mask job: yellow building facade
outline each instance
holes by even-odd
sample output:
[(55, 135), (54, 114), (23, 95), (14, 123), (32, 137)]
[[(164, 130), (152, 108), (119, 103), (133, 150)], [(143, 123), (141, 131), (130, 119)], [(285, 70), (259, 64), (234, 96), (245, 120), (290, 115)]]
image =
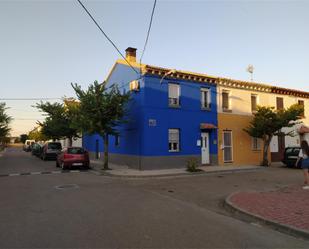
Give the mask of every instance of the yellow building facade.
[[(218, 165), (259, 165), (262, 160), (263, 142), (259, 139), (253, 138), (247, 134), (244, 130), (249, 124), (253, 117), (253, 113), (258, 105), (263, 106), (268, 106), (276, 108), (287, 108), (292, 105), (298, 103), (303, 103), (305, 107), (305, 118), (302, 120), (304, 124), (309, 124), (309, 105), (308, 94), (303, 92), (280, 88), (280, 91), (272, 86), (255, 83), (239, 81), (227, 79), (218, 79), (217, 84), (218, 138)], [(285, 137), (282, 142), (279, 137), (274, 137), (271, 144), (269, 152), (269, 160), (276, 161), (281, 160), (282, 151), (285, 147), (299, 144), (299, 136), (297, 133), (297, 126), (288, 129), (295, 131), (295, 137)]]

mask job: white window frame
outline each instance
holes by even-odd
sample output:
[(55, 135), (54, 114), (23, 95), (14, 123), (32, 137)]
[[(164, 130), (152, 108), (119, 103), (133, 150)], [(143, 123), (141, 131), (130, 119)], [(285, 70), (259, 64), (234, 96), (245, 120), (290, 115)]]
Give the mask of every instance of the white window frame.
[[(175, 83), (169, 83), (168, 86), (168, 99), (169, 107), (179, 107), (180, 105), (180, 85)], [(177, 94), (176, 92), (177, 97), (171, 96), (171, 91), (170, 87), (177, 87)]]
[[(226, 163), (232, 163), (233, 161), (233, 137), (232, 130), (224, 130), (222, 133), (222, 141), (223, 157), (223, 162)], [(227, 161), (225, 161), (224, 148), (226, 147), (230, 147), (231, 149), (231, 160)], [(230, 133), (231, 139), (231, 144), (230, 146), (226, 146), (224, 143), (225, 139), (224, 141), (224, 134), (226, 133)]]
[[(171, 152), (179, 152), (180, 150), (180, 129), (178, 128), (169, 128), (168, 131), (168, 151)], [(178, 137), (179, 138), (175, 139), (170, 138), (170, 132), (172, 132), (173, 131), (177, 131), (178, 133)], [(171, 143), (171, 147), (170, 145)]]
[(253, 151), (261, 151), (262, 145), (261, 146), (262, 142), (260, 138), (252, 137), (251, 142), (251, 147)]
[[(211, 107), (211, 93), (209, 88), (201, 88), (201, 108), (203, 109), (207, 109), (208, 111)], [(204, 95), (207, 94), (207, 103), (205, 106), (205, 100)]]

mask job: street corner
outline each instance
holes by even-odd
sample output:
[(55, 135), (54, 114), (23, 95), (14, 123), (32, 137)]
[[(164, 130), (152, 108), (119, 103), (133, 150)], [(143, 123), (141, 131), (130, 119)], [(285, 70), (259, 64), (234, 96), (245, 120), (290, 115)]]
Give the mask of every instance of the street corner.
[(293, 185), (278, 189), (265, 191), (250, 191), (236, 192), (229, 195), (225, 200), (225, 206), (234, 212), (248, 218), (249, 217), (255, 220), (271, 226), (277, 230), (290, 234), (292, 234), (303, 237), (307, 239), (309, 238), (309, 190), (303, 189), (301, 185)]

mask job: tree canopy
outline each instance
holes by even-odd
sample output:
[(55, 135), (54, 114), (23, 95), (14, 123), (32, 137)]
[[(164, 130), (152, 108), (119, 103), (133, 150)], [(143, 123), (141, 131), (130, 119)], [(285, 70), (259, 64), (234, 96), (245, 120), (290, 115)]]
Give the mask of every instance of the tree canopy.
[(59, 139), (68, 138), (71, 145), (73, 137), (79, 137), (79, 130), (77, 127), (75, 122), (76, 108), (79, 108), (75, 105), (71, 104), (70, 100), (64, 100), (64, 103), (60, 103), (56, 102), (55, 103), (45, 102), (46, 103), (41, 102), (36, 104), (36, 108), (38, 108), (41, 112), (45, 113), (46, 117), (43, 122), (37, 122), (42, 127), (41, 132), (47, 139), (52, 139), (54, 140)]
[(291, 127), (300, 122), (296, 121), (301, 119), (304, 109), (302, 105), (295, 104), (289, 107), (288, 109), (276, 110), (272, 107), (267, 107), (259, 106), (249, 126), (245, 130), (250, 136), (262, 139), (264, 144), (263, 151), (263, 160), (262, 165), (266, 166), (269, 164), (268, 159), (268, 154), (267, 156), (269, 145), (273, 136), (279, 135), (292, 135), (292, 132), (285, 133), (281, 128), (287, 127)]
[(9, 125), (12, 120), (12, 119), (6, 112), (7, 108), (5, 103), (0, 103), (0, 140), (1, 140), (0, 142), (3, 142), (8, 135), (9, 137), (10, 130), (12, 129), (10, 129)]
[(82, 90), (81, 86), (74, 84), (71, 85), (75, 91), (80, 104), (79, 108), (78, 123), (84, 133), (89, 134), (99, 134), (104, 140), (104, 168), (108, 169), (108, 135), (118, 135), (119, 133), (117, 126), (122, 123), (125, 122), (124, 117), (126, 113), (126, 103), (129, 101), (130, 95), (129, 93), (120, 93), (117, 85), (113, 85), (107, 89), (105, 81), (101, 84), (96, 81), (90, 85), (87, 90)]

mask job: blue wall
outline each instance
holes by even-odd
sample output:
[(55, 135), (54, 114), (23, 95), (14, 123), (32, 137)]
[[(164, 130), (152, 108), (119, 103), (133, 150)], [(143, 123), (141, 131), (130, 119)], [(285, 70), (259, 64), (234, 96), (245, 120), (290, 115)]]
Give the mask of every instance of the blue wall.
[[(147, 76), (145, 80), (145, 93), (143, 106), (144, 118), (144, 126), (142, 155), (150, 156), (169, 155), (185, 155), (200, 154), (201, 149), (197, 144), (197, 140), (200, 139), (201, 132), (200, 127), (200, 123), (211, 123), (217, 126), (216, 99), (216, 87), (213, 85), (182, 81), (183, 80), (163, 80), (161, 85), (159, 82), (161, 78)], [(172, 108), (168, 107), (168, 83), (176, 83), (180, 85), (180, 108)], [(168, 152), (168, 128), (180, 128), (180, 152)], [(209, 88), (211, 92), (211, 111), (201, 110), (200, 91), (201, 87)], [(216, 130), (209, 130), (210, 134), (210, 141), (217, 140), (217, 134)], [(217, 154), (217, 144), (210, 144), (210, 154)], [(156, 126), (148, 126), (149, 119), (156, 119)]]
[[(120, 142), (119, 146), (115, 146), (115, 138), (111, 136), (109, 142), (110, 143), (109, 150), (112, 153), (126, 154), (131, 155), (154, 156), (191, 155), (201, 155), (201, 149), (197, 144), (197, 140), (200, 139), (201, 132), (200, 127), (200, 123), (211, 123), (217, 126), (217, 119), (216, 86), (205, 83), (195, 83), (191, 81), (179, 80), (163, 80), (161, 85), (159, 82), (161, 78), (154, 76), (147, 76), (139, 80), (140, 84), (140, 91), (136, 92), (132, 92), (130, 102), (128, 105), (129, 112), (126, 118), (128, 123), (124, 124), (119, 127), (120, 137)], [(109, 80), (109, 84), (113, 83), (117, 83), (121, 89), (125, 89), (127, 91), (129, 87), (128, 83), (139, 77), (132, 69), (124, 65), (118, 64), (115, 68)], [(168, 107), (168, 83), (176, 83), (180, 85), (180, 108), (172, 108)], [(180, 128), (180, 152), (168, 152), (168, 128)], [(210, 89), (211, 93), (211, 110), (201, 110), (200, 93), (201, 87), (206, 87)], [(217, 130), (208, 130), (210, 137), (210, 154), (217, 154)], [(99, 138), (94, 134), (93, 136), (84, 136), (84, 146), (90, 151), (95, 151), (95, 139)], [(149, 119), (156, 120), (156, 126), (149, 126)], [(104, 144), (101, 137), (100, 145)], [(100, 146), (101, 152), (104, 148)]]

